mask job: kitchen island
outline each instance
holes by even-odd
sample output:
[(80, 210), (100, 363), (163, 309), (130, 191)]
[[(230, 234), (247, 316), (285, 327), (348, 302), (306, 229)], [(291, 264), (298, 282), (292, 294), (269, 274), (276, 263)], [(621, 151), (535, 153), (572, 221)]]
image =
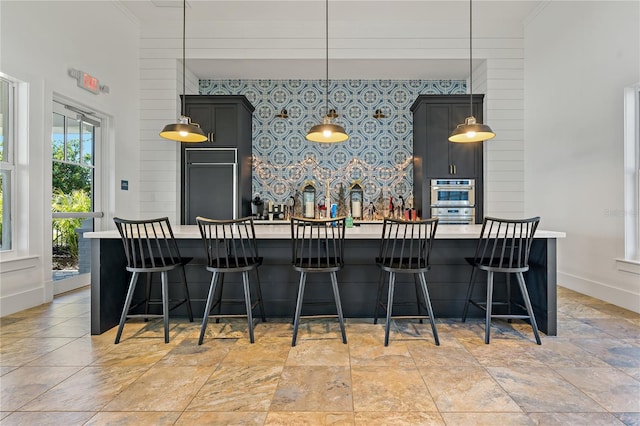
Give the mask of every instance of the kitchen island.
[[(431, 257), (432, 268), (427, 274), (427, 282), (436, 318), (450, 317), (461, 318), (471, 269), (464, 258), (474, 256), (481, 225), (442, 225), (438, 227)], [(91, 239), (91, 334), (101, 334), (118, 324), (129, 280), (122, 244), (118, 233), (114, 230), (86, 233), (85, 237)], [(345, 268), (337, 274), (345, 317), (373, 317), (377, 288), (380, 272), (374, 261), (377, 255), (382, 224), (364, 224), (345, 230)], [(265, 262), (259, 269), (266, 317), (293, 317), (299, 277), (290, 265), (291, 259), (290, 227), (288, 222), (255, 225), (259, 251)], [(552, 336), (557, 334), (556, 275), (556, 239), (566, 237), (562, 232), (537, 230), (531, 251), (530, 270), (524, 275), (540, 331)], [(205, 255), (197, 225), (182, 225), (173, 229), (182, 256), (195, 258), (185, 267), (194, 316), (202, 317), (212, 274), (205, 270)], [(410, 315), (416, 312), (413, 278), (408, 275), (397, 275), (394, 315)], [(304, 302), (333, 302), (328, 274), (309, 274)], [(242, 285), (231, 285), (240, 282), (240, 274), (225, 276), (225, 298), (242, 299)], [(506, 294), (504, 274), (496, 274), (495, 300)], [(303, 314), (312, 314), (321, 309), (332, 312), (333, 306), (304, 305)], [(480, 310), (471, 306), (469, 317), (480, 317), (485, 314)], [(475, 289), (475, 297), (484, 297), (485, 287), (479, 284)], [(186, 316), (186, 311), (182, 305), (171, 314)], [(237, 314), (243, 312), (243, 305), (235, 307), (231, 305), (229, 309), (236, 309)], [(154, 286), (152, 297), (159, 297), (159, 286)], [(487, 279), (484, 274), (478, 274), (477, 280)], [(139, 284), (137, 291), (145, 287)]]

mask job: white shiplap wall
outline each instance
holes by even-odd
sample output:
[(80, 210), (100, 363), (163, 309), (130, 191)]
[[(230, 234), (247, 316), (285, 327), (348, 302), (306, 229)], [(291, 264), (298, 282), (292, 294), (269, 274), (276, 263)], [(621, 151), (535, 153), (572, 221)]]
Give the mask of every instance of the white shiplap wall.
[[(140, 163), (140, 214), (142, 218), (159, 217), (168, 217), (172, 223), (179, 223), (180, 144), (160, 137), (159, 132), (165, 125), (176, 121), (180, 113), (180, 96), (182, 92), (182, 62), (174, 57), (161, 57), (176, 54), (175, 50), (155, 50), (159, 55), (149, 55), (143, 41), (141, 49), (141, 111), (140, 144), (141, 148)], [(197, 94), (198, 79), (187, 70), (186, 83), (186, 94)]]
[(486, 200), (485, 215), (501, 217), (521, 218), (524, 213), (524, 154), (523, 150), (524, 126), (524, 93), (523, 89), (524, 79), (523, 59), (522, 54), (520, 58), (491, 58), (486, 60), (482, 70), (477, 71), (478, 91), (485, 94), (485, 120), (496, 134), (495, 138), (485, 143), (485, 192)]

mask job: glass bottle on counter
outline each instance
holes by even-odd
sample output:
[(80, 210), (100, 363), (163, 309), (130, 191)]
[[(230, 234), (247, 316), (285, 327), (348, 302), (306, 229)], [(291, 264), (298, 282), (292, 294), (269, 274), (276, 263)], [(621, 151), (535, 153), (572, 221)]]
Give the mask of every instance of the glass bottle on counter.
[(345, 224), (346, 228), (352, 228), (353, 226), (353, 218), (350, 210), (347, 215), (345, 220)]

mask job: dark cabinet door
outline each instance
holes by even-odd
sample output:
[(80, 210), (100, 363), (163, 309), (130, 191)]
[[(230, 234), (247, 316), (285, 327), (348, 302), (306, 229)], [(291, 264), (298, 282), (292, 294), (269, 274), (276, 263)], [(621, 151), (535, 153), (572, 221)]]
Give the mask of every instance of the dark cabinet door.
[(192, 123), (197, 123), (203, 131), (208, 138), (210, 138), (210, 134), (214, 131), (215, 127), (214, 120), (214, 111), (210, 106), (206, 105), (194, 104), (196, 105), (186, 105), (185, 108), (186, 115), (191, 119)]
[(191, 118), (192, 122), (199, 124), (203, 131), (207, 136), (210, 142), (215, 143), (216, 146), (231, 147), (236, 147), (238, 140), (238, 109), (236, 105), (224, 104), (209, 105), (198, 103), (188, 103), (185, 108), (187, 115)]
[(463, 122), (469, 113), (469, 104), (435, 104), (426, 106), (426, 140), (421, 143), (426, 143), (426, 165), (427, 177), (437, 178), (450, 177), (473, 178), (478, 174), (477, 158), (478, 154), (477, 150), (481, 148), (481, 143), (454, 143), (447, 141), (451, 131), (459, 124)]
[(237, 204), (236, 199), (237, 195), (236, 164), (191, 164), (187, 166), (185, 191), (186, 199), (184, 216), (186, 225), (196, 224), (195, 217), (200, 216), (216, 219), (227, 219), (234, 218), (234, 208)]
[(236, 147), (238, 143), (238, 109), (236, 105), (229, 105), (221, 104), (213, 107), (214, 111), (214, 116), (213, 141), (217, 146), (232, 147)]
[(448, 123), (451, 121), (450, 116), (450, 106), (441, 104), (426, 105), (426, 141), (414, 141), (414, 144), (419, 143), (426, 144), (426, 177), (433, 177), (440, 178), (449, 176), (451, 172), (451, 161), (449, 151), (450, 144), (448, 140), (449, 132), (448, 125), (427, 125), (430, 123)]
[[(466, 143), (453, 143), (447, 141), (449, 153), (450, 169), (449, 175), (453, 177), (466, 178), (475, 178), (478, 174), (479, 169), (478, 160), (479, 154), (481, 157), (482, 142)], [(450, 133), (459, 124), (464, 122), (465, 118), (469, 116), (469, 104), (455, 104), (450, 106), (450, 119), (449, 123)], [(477, 105), (474, 105), (474, 114), (477, 118)]]

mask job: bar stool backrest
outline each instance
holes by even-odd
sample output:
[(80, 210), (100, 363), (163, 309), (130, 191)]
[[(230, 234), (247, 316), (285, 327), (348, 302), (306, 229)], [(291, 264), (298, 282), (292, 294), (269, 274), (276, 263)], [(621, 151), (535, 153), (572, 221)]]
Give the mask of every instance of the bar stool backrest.
[(253, 268), (261, 262), (256, 241), (253, 219), (248, 217), (231, 220), (216, 220), (197, 216), (196, 221), (198, 225), (207, 257), (207, 267), (212, 270), (223, 270), (227, 272), (237, 272)]
[(150, 272), (164, 270), (179, 265), (182, 261), (168, 217), (145, 220), (130, 220), (114, 217), (114, 222), (121, 236), (127, 261), (127, 269), (131, 271), (137, 271)]
[(292, 263), (295, 268), (301, 270), (321, 270), (325, 271), (341, 269), (344, 265), (344, 245), (345, 217), (325, 219), (312, 219), (291, 217), (292, 251)]
[(386, 218), (384, 220), (379, 255), (376, 261), (385, 270), (424, 271), (429, 268), (429, 259), (432, 248), (432, 243), (437, 229), (438, 219), (434, 218), (415, 221), (408, 221), (396, 219)]
[(482, 269), (488, 268), (496, 272), (523, 272), (529, 269), (529, 257), (534, 235), (541, 217), (534, 217), (526, 219), (503, 219), (485, 216), (474, 259), (474, 263)]

